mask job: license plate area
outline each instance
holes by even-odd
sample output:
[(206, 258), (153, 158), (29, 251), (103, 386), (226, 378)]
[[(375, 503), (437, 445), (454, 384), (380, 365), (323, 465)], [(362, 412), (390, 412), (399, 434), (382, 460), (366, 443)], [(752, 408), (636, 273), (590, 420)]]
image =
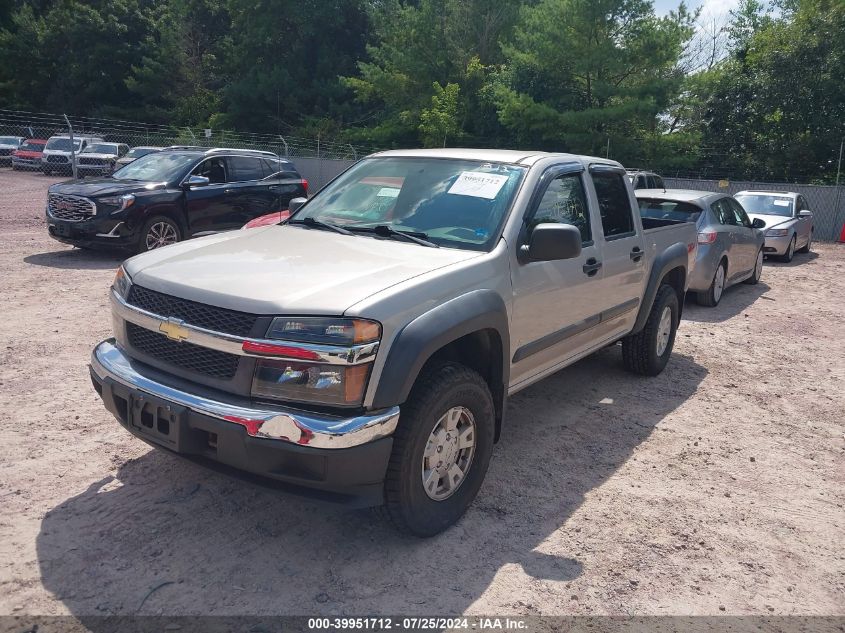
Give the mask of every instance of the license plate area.
[(188, 411), (185, 407), (176, 405), (151, 395), (132, 393), (129, 397), (128, 423), (136, 433), (177, 452), (182, 452), (186, 447), (186, 438), (190, 431), (187, 421)]

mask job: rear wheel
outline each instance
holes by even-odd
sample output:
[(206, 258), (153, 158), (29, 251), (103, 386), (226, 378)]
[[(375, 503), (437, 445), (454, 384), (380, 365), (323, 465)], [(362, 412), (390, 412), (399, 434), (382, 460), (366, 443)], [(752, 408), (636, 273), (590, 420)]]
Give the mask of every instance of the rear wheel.
[(751, 276), (744, 282), (748, 284), (753, 285), (758, 283), (761, 277), (763, 265), (763, 261), (764, 257), (762, 248), (760, 249), (757, 255), (754, 269)]
[(400, 531), (424, 537), (435, 535), (452, 525), (462, 516), (477, 494), (486, 473), (492, 452), (495, 422), (493, 400), (488, 386), (478, 373), (458, 363), (445, 363), (432, 368), (419, 378), (408, 400), (401, 408), (400, 422), (395, 434), (393, 448), (385, 480), (385, 513)]
[(786, 252), (782, 257), (781, 255), (781, 261), (788, 263), (792, 261), (795, 252), (796, 238), (797, 237), (793, 236), (790, 242)]
[(177, 243), (181, 240), (181, 230), (175, 221), (165, 216), (155, 216), (147, 221), (141, 232), (138, 252), (144, 252)]
[(641, 332), (625, 337), (622, 342), (623, 363), (629, 371), (643, 375), (654, 376), (662, 372), (671, 356), (679, 320), (679, 302), (677, 293), (671, 286), (664, 284), (659, 288), (644, 328)]
[(726, 268), (727, 264), (724, 258), (717, 268), (710, 286), (705, 292), (696, 292), (696, 300), (698, 304), (708, 307), (713, 307), (717, 306), (724, 291), (726, 278)]
[(812, 230), (808, 236), (808, 240), (806, 245), (797, 251), (797, 252), (802, 253), (809, 253), (811, 252), (812, 240), (812, 235), (813, 237)]

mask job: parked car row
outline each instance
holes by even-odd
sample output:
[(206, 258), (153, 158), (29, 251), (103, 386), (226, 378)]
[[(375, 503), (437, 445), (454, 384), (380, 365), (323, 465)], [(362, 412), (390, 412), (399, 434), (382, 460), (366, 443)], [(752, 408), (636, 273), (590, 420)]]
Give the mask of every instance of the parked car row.
[(105, 175), (141, 156), (161, 150), (161, 147), (143, 146), (131, 148), (126, 144), (104, 141), (100, 136), (84, 135), (74, 135), (72, 141), (70, 135), (54, 135), (48, 139), (28, 138), (12, 136), (0, 136), (0, 166), (8, 166), (15, 170), (41, 171), (47, 176), (55, 173), (72, 174), (71, 153), (75, 154), (78, 177), (92, 175)]
[(741, 282), (756, 284), (761, 276), (765, 255), (776, 255), (786, 262), (791, 261), (795, 252), (809, 252), (812, 244), (813, 216), (802, 195), (790, 192), (744, 191), (732, 196), (721, 193), (666, 189), (640, 189), (635, 191), (643, 218), (681, 220), (695, 223), (698, 231), (696, 263), (690, 275), (689, 290), (694, 293), (698, 304), (712, 307), (718, 305), (725, 288)]
[[(46, 212), (49, 235), (56, 240), (84, 248), (119, 248), (135, 252), (143, 252), (195, 237), (241, 228), (255, 218), (287, 209), (291, 199), (308, 195), (308, 184), (291, 163), (270, 152), (234, 149), (175, 146), (147, 153), (109, 175), (55, 184), (49, 188)], [(93, 156), (99, 156), (101, 143), (92, 143)]]

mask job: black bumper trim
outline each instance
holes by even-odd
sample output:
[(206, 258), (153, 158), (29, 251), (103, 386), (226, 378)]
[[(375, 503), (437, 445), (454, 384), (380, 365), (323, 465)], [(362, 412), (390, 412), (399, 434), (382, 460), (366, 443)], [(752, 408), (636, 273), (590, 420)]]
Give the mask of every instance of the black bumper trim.
[(283, 493), (355, 508), (375, 506), (383, 504), (383, 483), (392, 447), (392, 437), (386, 437), (347, 449), (318, 449), (278, 440), (250, 437), (244, 427), (204, 415), (170, 402), (130, 388), (107, 377), (103, 379), (91, 371), (91, 379), (106, 408), (127, 431), (156, 448), (163, 449), (205, 467), (228, 476)]

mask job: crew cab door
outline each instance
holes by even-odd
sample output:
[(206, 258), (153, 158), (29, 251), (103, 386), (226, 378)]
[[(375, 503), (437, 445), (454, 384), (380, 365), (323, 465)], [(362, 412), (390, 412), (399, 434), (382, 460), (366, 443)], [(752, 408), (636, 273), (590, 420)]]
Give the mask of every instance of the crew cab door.
[(629, 186), (624, 169), (607, 164), (595, 164), (590, 166), (590, 173), (600, 218), (600, 225), (597, 237), (601, 247), (603, 276), (599, 287), (601, 314), (601, 325), (596, 334), (602, 337), (621, 336), (630, 332), (636, 319), (645, 283), (647, 256), (638, 205)]
[[(590, 211), (586, 184), (587, 178), (581, 163), (550, 167), (541, 177), (526, 210), (516, 247), (512, 249), (511, 272), (513, 290), (511, 387), (515, 389), (540, 377), (569, 358), (590, 347), (594, 343), (591, 330), (598, 322), (602, 301), (598, 290), (603, 277), (600, 248), (594, 239), (596, 214)], [(575, 225), (581, 231), (582, 251), (580, 257), (554, 261), (525, 261), (520, 258), (520, 248), (528, 243), (533, 227), (546, 222), (556, 222)]]

